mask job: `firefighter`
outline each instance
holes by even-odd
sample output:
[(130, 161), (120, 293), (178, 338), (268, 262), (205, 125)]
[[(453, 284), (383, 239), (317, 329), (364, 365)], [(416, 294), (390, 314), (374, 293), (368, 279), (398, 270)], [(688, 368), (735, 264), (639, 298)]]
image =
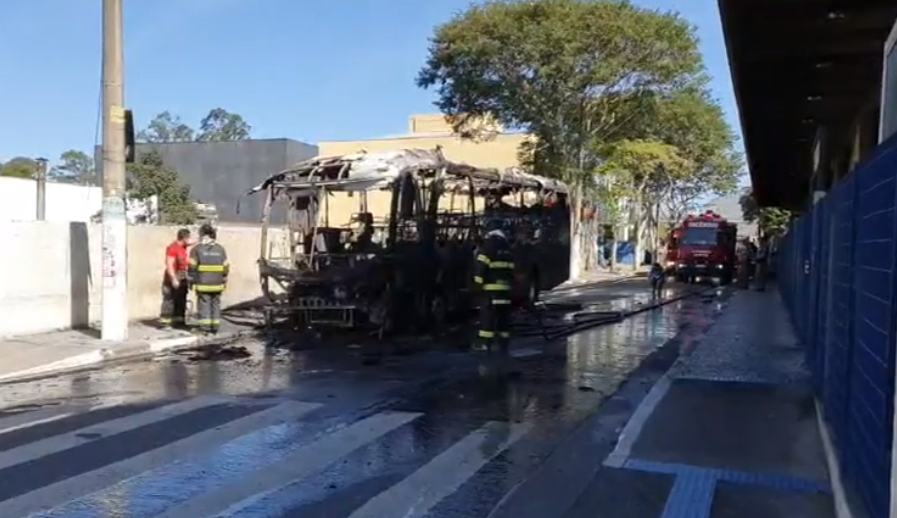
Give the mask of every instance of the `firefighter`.
[(186, 318), (188, 291), (187, 275), (188, 269), (188, 249), (190, 245), (190, 230), (181, 228), (177, 233), (176, 238), (166, 249), (165, 269), (162, 282), (162, 302), (160, 314), (160, 322), (165, 328), (176, 327), (184, 327), (186, 323)]
[(511, 246), (500, 220), (491, 220), (488, 224), (485, 239), (476, 256), (474, 271), (474, 283), (479, 299), (479, 328), (473, 346), (474, 350), (507, 353), (510, 340), (511, 306), (512, 284), (514, 272), (514, 265)]
[(221, 296), (224, 291), (228, 280), (229, 266), (225, 248), (216, 242), (217, 232), (210, 224), (203, 224), (200, 230), (200, 243), (191, 249), (189, 259), (189, 276), (197, 297), (197, 309), (199, 330), (208, 334), (217, 334), (221, 321)]

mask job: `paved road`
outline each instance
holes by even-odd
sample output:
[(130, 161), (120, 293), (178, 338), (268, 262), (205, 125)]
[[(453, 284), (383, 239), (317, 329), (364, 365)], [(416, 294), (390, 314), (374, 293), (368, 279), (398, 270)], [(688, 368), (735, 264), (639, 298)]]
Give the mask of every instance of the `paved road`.
[[(275, 351), (258, 342), (245, 342), (250, 357), (228, 361), (198, 361), (171, 357), (27, 383), (2, 386), (0, 394), (0, 490), (0, 517), (13, 518), (163, 517), (168, 518), (471, 518), (490, 517), (539, 518), (593, 516), (577, 503), (635, 403), (683, 346), (680, 330), (705, 324), (714, 304), (694, 297), (611, 326), (581, 332), (555, 345), (519, 348), (512, 375), (501, 379), (478, 374), (477, 365), (467, 354), (445, 352), (405, 356), (370, 365), (348, 351)], [(633, 285), (613, 288), (624, 298), (639, 290)], [(580, 474), (559, 476), (556, 469)]]

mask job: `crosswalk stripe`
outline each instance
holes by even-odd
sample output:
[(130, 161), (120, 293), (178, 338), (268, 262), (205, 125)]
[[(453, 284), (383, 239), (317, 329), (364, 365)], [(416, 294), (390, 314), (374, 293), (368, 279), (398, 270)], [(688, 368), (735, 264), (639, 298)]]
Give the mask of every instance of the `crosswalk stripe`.
[(7, 451), (0, 452), (0, 470), (22, 463), (63, 451), (95, 440), (97, 436), (107, 437), (130, 431), (150, 424), (226, 401), (220, 397), (205, 396), (190, 399), (86, 427), (61, 435), (51, 437), (24, 445)]
[(351, 514), (349, 518), (380, 518), (387, 517), (420, 518), (426, 516), (429, 510), (445, 498), (452, 494), (489, 462), (525, 435), (530, 425), (491, 422), (473, 432), (451, 447), (437, 456), (410, 476), (375, 497)]
[(259, 470), (251, 477), (228, 485), (220, 489), (196, 498), (153, 518), (196, 518), (215, 515), (228, 510), (231, 505), (245, 506), (260, 495), (267, 495), (285, 487), (297, 479), (304, 478), (323, 469), (355, 450), (420, 417), (421, 413), (395, 412), (381, 412), (341, 429), (289, 455), (277, 464)]
[(322, 404), (289, 401), (242, 417), (215, 428), (207, 430), (92, 471), (51, 484), (22, 495), (0, 502), (0, 516), (9, 517), (27, 516), (43, 511), (49, 512), (37, 514), (33, 517), (71, 516), (65, 513), (55, 514), (55, 507), (146, 472), (185, 458), (207, 454), (226, 442), (261, 428), (298, 418), (322, 406)]
[(0, 418), (0, 435), (21, 429), (63, 419), (71, 416), (77, 413), (71, 406), (60, 406), (22, 412), (5, 417)]

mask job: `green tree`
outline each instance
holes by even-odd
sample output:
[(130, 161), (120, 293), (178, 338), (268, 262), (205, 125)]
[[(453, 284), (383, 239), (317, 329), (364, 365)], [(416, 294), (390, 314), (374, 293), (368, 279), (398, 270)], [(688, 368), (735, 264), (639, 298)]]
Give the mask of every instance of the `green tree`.
[(792, 212), (787, 210), (775, 207), (762, 207), (758, 206), (751, 190), (746, 190), (739, 199), (742, 211), (743, 219), (749, 223), (756, 223), (761, 234), (769, 236), (780, 236), (784, 234), (792, 218)]
[(195, 140), (195, 131), (183, 122), (178, 116), (174, 115), (167, 111), (164, 111), (153, 118), (145, 129), (141, 130), (137, 135), (137, 141), (145, 143), (159, 143), (190, 142)]
[(684, 157), (678, 147), (656, 140), (623, 140), (606, 147), (601, 153), (606, 160), (599, 169), (600, 177), (617, 186), (619, 198), (627, 200), (630, 214), (617, 224), (629, 222), (635, 226), (639, 255), (645, 245), (655, 256), (660, 236), (661, 208), (664, 202), (683, 180), (689, 177), (694, 170), (694, 165)]
[(25, 157), (15, 157), (3, 164), (2, 168), (0, 168), (0, 176), (19, 178), (34, 178), (38, 166), (37, 162), (33, 159)]
[(535, 0), (524, 2), (501, 0), (472, 7), (436, 29), (427, 60), (416, 81), (420, 87), (437, 89), (437, 106), (450, 118), (457, 132), (474, 120), (494, 118), (505, 127), (526, 131), (536, 138), (530, 143), (533, 168), (560, 178), (571, 186), (571, 276), (578, 276), (591, 246), (582, 246), (581, 208), (602, 158), (594, 151), (631, 134), (647, 104), (658, 95), (679, 90), (703, 79), (704, 69), (693, 27), (676, 15), (640, 8), (621, 0)]
[(229, 112), (221, 108), (215, 108), (208, 113), (200, 123), (199, 134), (196, 140), (203, 142), (232, 141), (246, 140), (250, 138), (251, 126), (240, 115)]
[(192, 224), (197, 219), (197, 208), (195, 202), (190, 198), (190, 187), (180, 184), (177, 171), (165, 165), (161, 155), (157, 149), (150, 149), (138, 154), (135, 164), (128, 164), (128, 197), (138, 200), (145, 200), (156, 195), (158, 202), (160, 224), (185, 225)]
[(60, 163), (52, 168), (48, 174), (48, 178), (54, 181), (67, 183), (84, 184), (93, 184), (97, 181), (95, 166), (93, 158), (83, 152), (76, 150), (68, 150), (61, 154), (60, 159)]
[(640, 118), (644, 129), (651, 137), (676, 147), (682, 157), (691, 162), (692, 168), (687, 175), (683, 175), (670, 191), (665, 203), (667, 211), (678, 219), (695, 206), (700, 198), (706, 195), (726, 196), (736, 192), (738, 180), (743, 168), (742, 157), (736, 149), (736, 136), (726, 121), (724, 112), (717, 101), (712, 98), (704, 80), (667, 96), (661, 96), (648, 106), (645, 114)]

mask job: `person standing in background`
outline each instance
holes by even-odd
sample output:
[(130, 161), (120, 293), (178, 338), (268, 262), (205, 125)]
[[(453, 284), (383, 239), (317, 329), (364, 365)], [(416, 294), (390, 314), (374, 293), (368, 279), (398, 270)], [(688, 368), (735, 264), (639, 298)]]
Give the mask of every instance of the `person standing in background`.
[(160, 314), (160, 324), (166, 328), (182, 328), (186, 326), (186, 319), (188, 288), (187, 282), (188, 260), (188, 250), (190, 246), (190, 231), (184, 227), (178, 231), (174, 242), (168, 245), (165, 254), (165, 268), (162, 283), (162, 302)]
[(769, 239), (764, 235), (760, 240), (756, 253), (755, 287), (757, 291), (765, 291), (767, 273), (767, 267), (769, 256)]

